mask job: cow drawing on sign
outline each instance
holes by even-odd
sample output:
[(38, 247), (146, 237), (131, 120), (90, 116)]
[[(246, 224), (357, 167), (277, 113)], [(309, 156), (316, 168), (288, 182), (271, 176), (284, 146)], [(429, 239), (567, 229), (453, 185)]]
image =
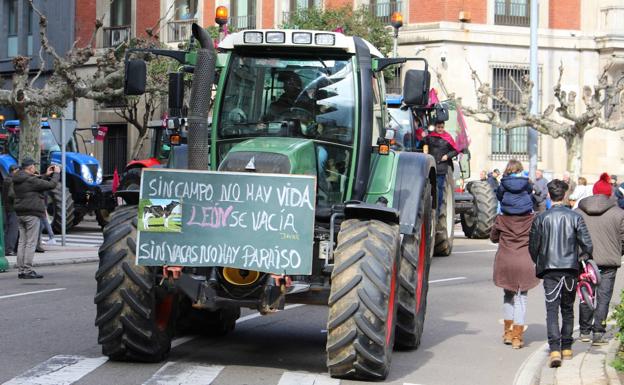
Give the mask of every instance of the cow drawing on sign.
[(155, 205), (145, 206), (143, 212), (143, 229), (146, 230), (150, 227), (148, 223), (150, 217), (157, 218), (164, 218), (164, 227), (167, 228), (169, 227), (169, 220), (173, 211), (180, 203), (176, 201), (172, 201), (166, 205)]

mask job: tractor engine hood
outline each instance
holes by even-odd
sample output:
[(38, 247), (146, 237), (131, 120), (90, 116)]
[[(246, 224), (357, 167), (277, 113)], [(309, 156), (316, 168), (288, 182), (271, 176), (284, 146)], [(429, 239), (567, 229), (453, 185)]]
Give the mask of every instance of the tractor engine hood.
[(219, 171), (254, 172), (265, 173), (317, 175), (316, 151), (314, 141), (309, 139), (269, 137), (260, 137), (241, 142), (233, 146), (219, 166)]
[[(98, 160), (91, 156), (80, 153), (72, 152), (66, 152), (66, 159), (67, 165), (66, 169), (67, 173), (77, 176), (85, 183), (90, 186), (95, 186), (100, 184), (102, 180), (102, 171)], [(50, 155), (50, 162), (61, 165), (61, 152), (54, 151)]]

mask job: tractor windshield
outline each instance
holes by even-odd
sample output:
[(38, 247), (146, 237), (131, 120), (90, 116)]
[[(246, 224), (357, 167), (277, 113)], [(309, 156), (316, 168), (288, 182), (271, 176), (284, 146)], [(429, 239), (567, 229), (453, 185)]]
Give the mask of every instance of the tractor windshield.
[(355, 103), (354, 76), (351, 60), (347, 58), (316, 58), (304, 57), (300, 58), (252, 57), (233, 54), (230, 69), (223, 94), (222, 111), (217, 135), (222, 139), (264, 136), (299, 137), (348, 145), (352, 145), (354, 133)]

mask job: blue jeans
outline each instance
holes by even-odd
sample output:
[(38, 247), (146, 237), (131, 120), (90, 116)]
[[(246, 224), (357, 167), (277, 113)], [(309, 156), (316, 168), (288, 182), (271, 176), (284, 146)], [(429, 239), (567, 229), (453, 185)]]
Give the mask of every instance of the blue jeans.
[(617, 270), (615, 267), (600, 267), (601, 279), (600, 285), (594, 288), (596, 292), (596, 309), (592, 311), (590, 307), (582, 302), (579, 306), (579, 321), (581, 334), (590, 334), (590, 332), (599, 333), (605, 333), (606, 329), (606, 320), (608, 313), (610, 301), (612, 297)]
[(437, 189), (438, 205), (437, 204), (438, 217), (440, 214), (440, 209), (444, 198), (445, 186), (446, 178), (446, 174), (438, 174), (436, 177), (437, 185)]

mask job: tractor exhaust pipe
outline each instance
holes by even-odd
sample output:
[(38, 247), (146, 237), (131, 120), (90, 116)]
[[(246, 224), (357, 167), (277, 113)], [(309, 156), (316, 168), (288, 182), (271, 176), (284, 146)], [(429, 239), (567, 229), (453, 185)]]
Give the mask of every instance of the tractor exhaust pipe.
[(189, 130), (188, 144), (189, 148), (188, 153), (189, 168), (197, 170), (209, 170), (209, 158), (210, 132), (208, 126), (208, 114), (210, 107), (212, 88), (215, 76), (216, 56), (216, 52), (211, 38), (207, 31), (194, 22), (192, 28), (193, 37), (199, 42), (200, 48), (197, 53), (197, 62), (195, 68), (193, 77), (190, 101), (190, 109), (188, 118)]

